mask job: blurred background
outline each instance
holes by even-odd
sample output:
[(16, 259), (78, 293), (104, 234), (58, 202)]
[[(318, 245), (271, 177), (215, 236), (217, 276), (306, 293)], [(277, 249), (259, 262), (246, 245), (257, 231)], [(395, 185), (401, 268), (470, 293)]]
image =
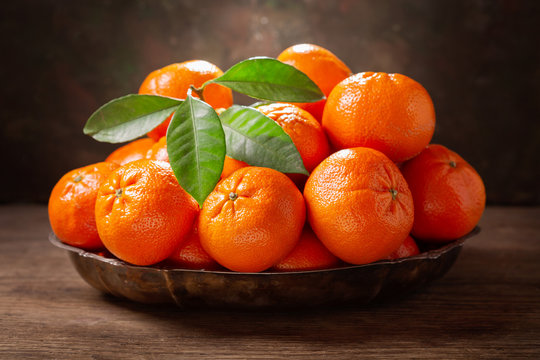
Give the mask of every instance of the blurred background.
[[(355, 72), (372, 71), (395, 72), (407, 75), (424, 85), (434, 100), (437, 117), (436, 131), (432, 142), (442, 144), (457, 152), (476, 168), (486, 183), (488, 204), (513, 205), (540, 205), (539, 177), (540, 133), (540, 2), (509, 0), (385, 1), (349, 0), (326, 1), (246, 0), (239, 1), (201, 0), (129, 0), (103, 1), (19, 0), (2, 4), (0, 41), (2, 68), (0, 143), (2, 159), (0, 203), (31, 202), (45, 203), (55, 182), (68, 170), (103, 160), (117, 146), (97, 142), (81, 133), (85, 121), (99, 106), (116, 97), (135, 92), (148, 73), (171, 63), (194, 59), (208, 60), (225, 70), (240, 60), (259, 55), (275, 57), (288, 46), (298, 43), (313, 43), (331, 50)], [(236, 103), (246, 103), (246, 98), (236, 97)]]

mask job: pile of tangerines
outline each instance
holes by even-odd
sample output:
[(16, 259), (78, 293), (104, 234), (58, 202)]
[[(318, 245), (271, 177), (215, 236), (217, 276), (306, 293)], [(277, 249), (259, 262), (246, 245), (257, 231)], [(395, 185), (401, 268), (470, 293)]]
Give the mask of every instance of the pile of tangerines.
[[(210, 270), (225, 269), (243, 272), (316, 270), (411, 256), (420, 253), (416, 241), (424, 243), (443, 243), (466, 235), (477, 225), (485, 206), (485, 189), (479, 174), (456, 153), (440, 145), (430, 144), (435, 127), (435, 110), (429, 94), (419, 83), (404, 75), (368, 72), (352, 74), (349, 68), (330, 51), (315, 45), (301, 44), (286, 49), (276, 58), (306, 73), (322, 91), (327, 99), (312, 103), (271, 103), (258, 105), (256, 109), (276, 122), (292, 139), (310, 175), (285, 174), (273, 169), (253, 166), (226, 156), (220, 181), (201, 207), (179, 184), (168, 162), (166, 133), (171, 117), (149, 133), (148, 137), (134, 141), (117, 149), (102, 162), (67, 172), (55, 186), (49, 199), (49, 215), (52, 228), (57, 237), (67, 244), (121, 259), (135, 265), (165, 264), (169, 267)], [(140, 87), (139, 94), (150, 94), (185, 99), (191, 85), (196, 87), (223, 74), (219, 68), (205, 61), (195, 60), (170, 65), (149, 74)], [(216, 83), (204, 88), (204, 101), (219, 113), (233, 104), (231, 90)]]

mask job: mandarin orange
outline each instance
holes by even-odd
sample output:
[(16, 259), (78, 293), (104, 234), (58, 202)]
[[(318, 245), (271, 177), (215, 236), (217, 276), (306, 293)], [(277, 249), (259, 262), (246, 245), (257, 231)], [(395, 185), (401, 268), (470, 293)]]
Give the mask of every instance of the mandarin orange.
[(285, 175), (273, 169), (257, 167), (245, 167), (238, 170), (220, 182), (204, 202), (198, 222), (201, 245), (210, 256), (223, 266), (233, 271), (256, 272), (266, 270), (288, 254), (296, 244), (305, 222), (305, 205), (302, 195), (291, 180)]
[(123, 165), (132, 161), (146, 158), (147, 153), (151, 147), (155, 144), (154, 140), (150, 138), (142, 138), (128, 143), (120, 147), (111, 153), (105, 160), (107, 162), (113, 162), (118, 164)]
[(200, 270), (216, 270), (220, 268), (219, 264), (201, 247), (198, 231), (197, 220), (196, 220), (186, 239), (166, 260), (167, 265), (185, 269)]
[(61, 178), (54, 187), (49, 198), (48, 211), (50, 223), (53, 231), (62, 242), (77, 247), (90, 250), (102, 248), (103, 244), (97, 232), (94, 210), (99, 187), (118, 166), (116, 163), (101, 162), (70, 171)]
[(472, 231), (480, 219), (485, 208), (486, 196), (484, 184), (480, 176), (472, 166), (456, 153), (441, 145), (431, 144), (417, 156), (403, 165), (402, 172), (409, 185), (415, 204), (415, 217), (412, 232), (413, 236), (424, 241), (437, 242), (444, 242), (461, 237)]
[(335, 86), (328, 98), (323, 115), (322, 125), (332, 144), (337, 150), (346, 148), (359, 147), (368, 147), (381, 151), (394, 162), (402, 162), (415, 156), (429, 143), (433, 135), (435, 126), (435, 112), (431, 98), (423, 86), (409, 77), (399, 74), (364, 72), (352, 76), (344, 80)]
[(313, 230), (325, 246), (335, 255), (346, 262), (354, 264), (364, 264), (384, 258), (397, 249), (409, 233), (412, 227), (414, 213), (412, 196), (406, 182), (396, 165), (380, 152), (369, 148), (354, 148), (339, 151), (329, 156), (312, 172), (305, 186), (304, 195), (308, 211), (308, 219)]
[(284, 258), (272, 267), (272, 271), (284, 272), (318, 270), (336, 267), (341, 261), (327, 249), (316, 236), (310, 227), (306, 226), (303, 230), (298, 242), (291, 252)]
[(197, 203), (178, 183), (168, 162), (143, 159), (126, 164), (115, 170), (102, 185), (99, 189), (95, 209), (96, 221), (98, 232), (106, 248), (118, 258), (135, 265), (151, 265), (166, 259), (185, 239), (192, 226), (199, 209)]

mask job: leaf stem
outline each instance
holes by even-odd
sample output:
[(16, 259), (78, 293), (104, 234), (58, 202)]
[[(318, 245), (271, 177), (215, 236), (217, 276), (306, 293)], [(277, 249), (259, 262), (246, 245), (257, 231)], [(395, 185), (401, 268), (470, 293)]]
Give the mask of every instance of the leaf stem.
[(200, 100), (205, 101), (204, 98), (203, 93), (205, 86), (206, 85), (202, 84), (204, 85), (199, 88), (194, 87), (196, 86), (190, 85), (190, 90), (196, 94), (200, 99)]

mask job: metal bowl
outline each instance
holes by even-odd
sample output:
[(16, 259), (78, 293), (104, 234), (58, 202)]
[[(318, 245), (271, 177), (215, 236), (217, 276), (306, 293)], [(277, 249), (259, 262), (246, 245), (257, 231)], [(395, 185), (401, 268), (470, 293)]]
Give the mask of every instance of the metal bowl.
[(183, 308), (239, 308), (243, 309), (311, 307), (346, 303), (366, 304), (376, 299), (392, 298), (406, 294), (444, 275), (451, 267), (457, 258), (464, 243), (467, 239), (479, 233), (480, 228), (476, 227), (470, 234), (434, 249), (427, 250), (416, 256), (394, 260), (384, 260), (364, 265), (348, 266), (325, 270), (280, 273), (276, 272), (246, 273), (218, 271), (194, 270), (136, 266), (128, 264), (115, 258), (109, 258), (64, 244), (52, 233), (48, 236), (51, 244), (68, 251), (71, 260), (81, 277), (94, 288), (113, 295), (144, 303), (174, 303)]

